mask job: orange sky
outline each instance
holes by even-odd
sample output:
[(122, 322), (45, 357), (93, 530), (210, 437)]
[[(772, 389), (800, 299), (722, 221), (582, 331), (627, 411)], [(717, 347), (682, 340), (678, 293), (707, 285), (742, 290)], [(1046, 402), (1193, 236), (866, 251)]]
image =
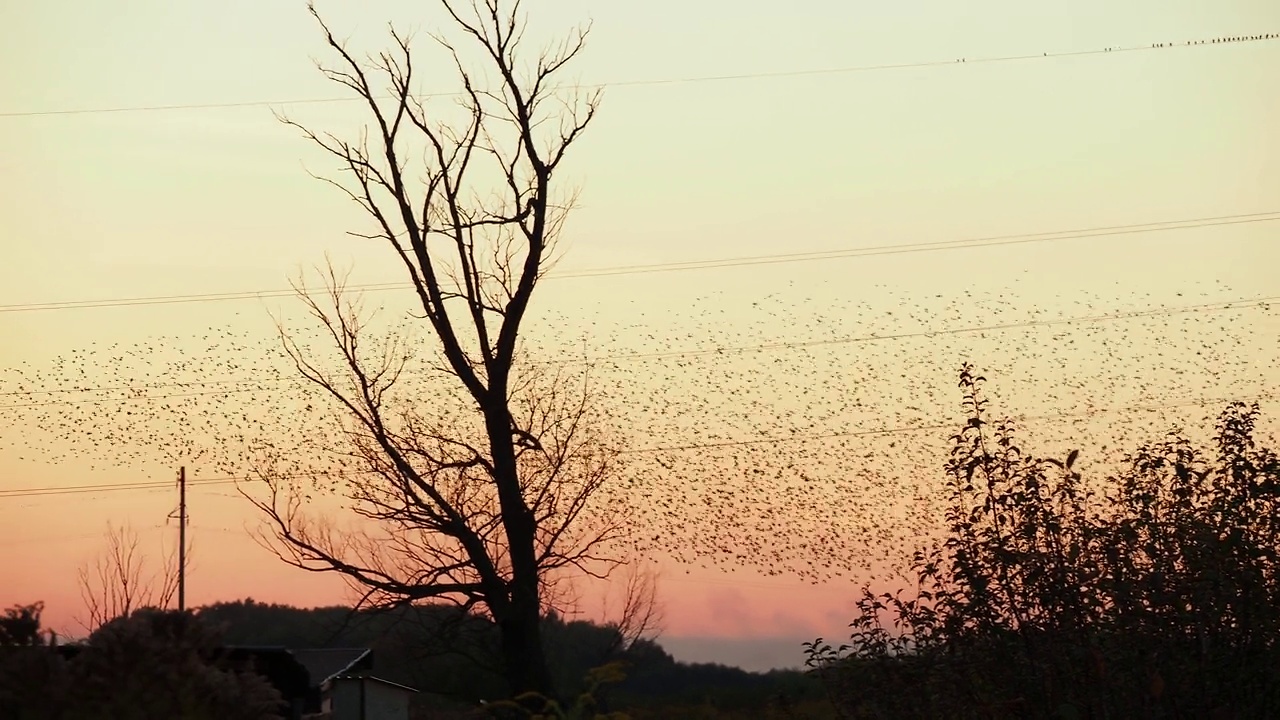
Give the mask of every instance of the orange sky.
[[(821, 0), (747, 9), (740, 3), (595, 4), (574, 0), (538, 12), (537, 29), (550, 31), (591, 16), (596, 34), (579, 70), (585, 82), (685, 78), (1020, 55), (1032, 60), (607, 89), (602, 113), (562, 178), (584, 189), (566, 232), (564, 270), (884, 246), (1280, 211), (1280, 101), (1274, 91), (1280, 41), (1061, 57), (1057, 53), (1280, 31), (1280, 7), (1269, 0), (1190, 4), (988, 0), (958, 6), (934, 0), (892, 4)], [(962, 357), (986, 369), (1004, 412), (1045, 414), (1267, 392), (1276, 386), (1280, 329), (1275, 310), (1258, 307), (978, 332), (967, 328), (1280, 295), (1280, 220), (1143, 233), (1061, 238), (981, 248), (614, 276), (547, 279), (530, 335), (553, 356), (608, 356), (943, 330), (942, 336), (621, 362), (606, 367), (602, 381), (619, 394), (618, 420), (639, 448), (903, 427), (955, 417), (954, 373)], [(330, 167), (262, 106), (0, 118), (0, 305), (276, 289), (330, 252), (360, 283), (400, 280), (384, 251), (342, 235), (363, 221), (351, 205), (305, 172)], [(272, 341), (270, 309), (299, 324), (297, 305), (274, 299), (51, 310), (0, 308), (0, 490), (170, 480), (178, 463), (147, 440), (181, 426), (153, 405), (145, 423), (117, 414), (149, 404), (69, 388), (217, 379), (259, 371)], [(0, 49), (0, 113), (333, 97), (309, 63), (323, 51), (301, 3), (142, 2), (123, 10), (52, 0), (4, 7), (0, 18), (13, 40)], [(79, 608), (73, 568), (96, 552), (107, 520), (132, 523), (153, 548), (172, 536), (173, 491), (157, 490), (0, 498), (0, 604), (44, 599), (55, 624), (66, 627)], [(775, 470), (859, 481), (830, 505), (847, 552), (872, 565), (904, 549), (902, 536), (867, 528), (903, 513), (910, 490), (941, 463), (938, 434), (864, 437), (679, 455), (677, 477), (725, 479), (732, 462)], [(857, 572), (819, 586), (749, 568), (698, 569), (663, 561), (669, 636), (798, 639), (841, 632)], [(333, 580), (288, 571), (254, 545), (243, 529), (257, 522), (229, 485), (192, 490), (193, 604), (242, 597), (307, 604), (342, 600)], [(1034, 425), (1037, 446), (1056, 453), (1085, 438), (1205, 419), (1197, 408)], [(380, 0), (353, 12), (333, 4), (332, 22), (372, 49), (387, 18), (432, 26), (420, 3)], [(818, 500), (753, 485), (792, 514), (762, 535), (808, 539), (825, 520)], [(349, 104), (290, 107), (298, 120), (344, 133), (362, 118)], [(704, 656), (686, 643), (686, 655), (760, 664), (798, 662), (798, 656), (721, 647)], [(174, 414), (255, 406), (268, 398), (239, 396), (176, 402)], [(765, 522), (747, 491), (717, 508), (749, 530)], [(136, 428), (137, 445), (119, 441), (95, 454), (89, 440), (112, 426)], [(192, 462), (194, 479), (216, 474)], [(228, 356), (229, 341), (253, 352)]]

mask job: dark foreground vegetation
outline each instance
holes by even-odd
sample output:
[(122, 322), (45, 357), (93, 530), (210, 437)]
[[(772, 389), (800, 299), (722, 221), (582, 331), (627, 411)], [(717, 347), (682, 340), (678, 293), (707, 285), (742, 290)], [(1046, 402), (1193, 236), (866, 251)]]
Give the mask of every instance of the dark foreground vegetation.
[[(376, 676), (423, 690), (414, 699), (414, 718), (531, 718), (535, 714), (492, 702), (505, 696), (507, 685), (499, 664), (498, 634), (490, 622), (443, 607), (411, 607), (393, 611), (353, 613), (345, 608), (301, 609), (249, 601), (213, 605), (189, 614), (144, 610), (106, 624), (81, 645), (52, 647), (53, 638), (39, 627), (39, 606), (10, 609), (0, 623), (0, 720), (138, 719), (257, 720), (280, 717), (278, 692), (227, 649), (239, 647), (367, 647), (373, 650)], [(653, 641), (641, 640), (620, 648), (615, 628), (551, 618), (547, 621), (548, 650), (565, 702), (566, 711), (544, 717), (708, 718), (834, 718), (819, 681), (800, 671), (756, 673), (719, 665), (678, 663)], [(595, 686), (586, 702), (578, 701), (590, 684)]]
[(618, 627), (546, 617), (542, 637), (559, 706), (527, 693), (511, 703), (498, 628), (483, 616), (438, 603), (372, 611), (325, 608), (307, 610), (248, 601), (217, 604), (188, 614), (144, 609), (106, 623), (82, 643), (61, 646), (40, 624), (40, 605), (10, 609), (0, 620), (0, 719), (169, 718), (256, 720), (281, 716), (281, 694), (234, 648), (372, 648), (377, 676), (420, 689), (413, 706), (414, 718), (930, 718), (1125, 719), (1280, 717), (1280, 457), (1254, 440), (1258, 408), (1233, 403), (1221, 413), (1210, 447), (1200, 448), (1177, 431), (1128, 455), (1112, 477), (1086, 477), (1077, 470), (1077, 450), (1060, 459), (1034, 456), (1020, 448), (1011, 422), (989, 420), (978, 376), (966, 366), (960, 376), (969, 419), (954, 437), (944, 485), (950, 499), (943, 539), (912, 558), (917, 585), (889, 595), (862, 591), (849, 640), (836, 648), (820, 639), (807, 646), (809, 670), (759, 674), (722, 666), (679, 664), (654, 641), (625, 635)]
[(1061, 459), (1034, 457), (1021, 449), (1009, 422), (989, 422), (980, 390), (981, 380), (967, 366), (960, 377), (970, 419), (954, 439), (947, 470), (950, 501), (945, 540), (913, 557), (918, 586), (894, 595), (863, 592), (848, 644), (836, 648), (819, 640), (807, 647), (810, 666), (823, 681), (844, 718), (1280, 718), (1280, 558), (1280, 464), (1274, 451), (1255, 445), (1256, 408), (1233, 403), (1220, 416), (1212, 449), (1202, 450), (1176, 432), (1129, 455), (1114, 478), (1086, 478), (1074, 470), (1077, 451)]
[(0, 717), (4, 720), (152, 720), (262, 720), (276, 717), (282, 699), (274, 687), (252, 667), (226, 653), (216, 633), (190, 613), (142, 610), (103, 625), (81, 644), (61, 645), (40, 626), (40, 605), (9, 609), (0, 620)]

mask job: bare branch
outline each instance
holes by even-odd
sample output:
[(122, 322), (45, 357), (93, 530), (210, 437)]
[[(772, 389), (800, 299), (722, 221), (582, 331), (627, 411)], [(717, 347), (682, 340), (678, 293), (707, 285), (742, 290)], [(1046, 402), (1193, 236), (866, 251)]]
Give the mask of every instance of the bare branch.
[(77, 580), (86, 615), (79, 623), (89, 632), (118, 617), (126, 616), (137, 610), (145, 608), (168, 608), (176, 592), (179, 572), (173, 552), (162, 553), (160, 567), (155, 567), (152, 560), (139, 548), (139, 534), (128, 525), (118, 526), (108, 524), (104, 550), (92, 561), (78, 567)]

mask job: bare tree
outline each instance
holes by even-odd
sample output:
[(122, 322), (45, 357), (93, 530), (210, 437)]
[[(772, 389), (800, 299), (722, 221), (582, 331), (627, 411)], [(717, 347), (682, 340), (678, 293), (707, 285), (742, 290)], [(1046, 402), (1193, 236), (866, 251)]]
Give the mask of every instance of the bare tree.
[(129, 525), (115, 526), (108, 524), (105, 549), (96, 559), (81, 566), (78, 571), (78, 584), (88, 617), (80, 623), (91, 632), (112, 620), (143, 608), (167, 609), (176, 595), (179, 574), (173, 552), (162, 553), (161, 568), (151, 567), (149, 556), (139, 550), (139, 536)]
[(628, 564), (623, 576), (616, 585), (621, 591), (621, 605), (614, 615), (607, 598), (605, 608), (606, 624), (616, 632), (614, 642), (607, 655), (628, 650), (639, 641), (655, 639), (661, 632), (664, 619), (664, 609), (658, 597), (658, 571), (653, 566), (634, 561)]
[[(462, 42), (433, 34), (460, 80), (460, 122), (449, 122), (413, 93), (413, 55), (408, 38), (391, 29), (395, 50), (364, 59), (354, 56), (311, 8), (340, 64), (320, 70), (361, 99), (370, 117), (369, 128), (353, 143), (282, 118), (342, 164), (346, 183), (328, 179), (371, 216), (373, 232), (351, 234), (388, 244), (409, 277), (430, 338), (424, 345), (405, 330), (378, 344), (370, 339), (369, 317), (330, 268), (327, 294), (299, 293), (341, 359), (339, 372), (330, 372), (281, 326), (286, 351), (300, 374), (337, 408), (343, 443), (332, 453), (343, 465), (341, 491), (372, 530), (343, 529), (303, 513), (306, 492), (269, 464), (259, 470), (269, 489), (268, 497), (249, 496), (271, 521), (274, 548), (286, 562), (312, 571), (340, 573), (362, 591), (363, 601), (374, 605), (450, 601), (486, 612), (500, 629), (502, 660), (512, 691), (552, 692), (539, 629), (550, 581), (564, 572), (606, 575), (615, 563), (604, 550), (624, 528), (624, 509), (601, 494), (616, 473), (620, 454), (601, 430), (587, 373), (548, 369), (522, 359), (522, 326), (535, 289), (553, 260), (554, 241), (574, 198), (553, 198), (552, 177), (596, 113), (599, 95), (565, 89), (557, 79), (583, 48), (589, 27), (535, 55), (525, 53), (526, 19), (517, 0), (476, 0), (468, 6), (440, 0)], [(432, 352), (416, 386), (410, 381), (424, 346)], [(484, 71), (468, 70), (467, 52), (479, 58)]]

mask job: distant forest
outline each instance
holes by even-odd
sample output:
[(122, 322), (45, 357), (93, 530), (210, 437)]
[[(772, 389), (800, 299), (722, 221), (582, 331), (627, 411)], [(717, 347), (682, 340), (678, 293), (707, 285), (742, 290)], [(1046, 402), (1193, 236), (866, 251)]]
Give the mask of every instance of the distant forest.
[(412, 699), (411, 718), (623, 717), (633, 720), (652, 718), (834, 718), (819, 678), (801, 671), (752, 672), (714, 664), (688, 664), (675, 661), (657, 642), (639, 638), (623, 644), (617, 627), (547, 617), (545, 640), (563, 698), (586, 698), (591, 711), (547, 716), (520, 711), (501, 713), (501, 701), (510, 696), (500, 665), (499, 634), (490, 620), (444, 605), (408, 606), (390, 610), (353, 610), (342, 607), (307, 609), (245, 601), (220, 603), (187, 613), (144, 609), (107, 622), (84, 641), (65, 646), (40, 625), (41, 604), (12, 608), (0, 616), (0, 720), (51, 720), (180, 718), (187, 720), (262, 720), (279, 717), (275, 709), (283, 699), (262, 676), (269, 669), (235, 660), (237, 651), (270, 649), (371, 648), (373, 675), (420, 690)]
[[(212, 605), (198, 611), (198, 616), (222, 631), (225, 642), (232, 645), (258, 645), (292, 647), (368, 647), (374, 649), (374, 672), (380, 677), (423, 690), (422, 705), (434, 708), (474, 708), (479, 701), (503, 698), (506, 690), (496, 650), (498, 637), (489, 621), (446, 607), (418, 606), (386, 611), (353, 611), (342, 607), (304, 609), (245, 601)], [(825, 693), (817, 679), (800, 671), (752, 672), (716, 664), (692, 664), (675, 661), (657, 642), (640, 639), (627, 648), (619, 648), (616, 629), (583, 621), (566, 621), (552, 616), (547, 623), (546, 640), (558, 687), (565, 688), (563, 695), (572, 698), (583, 691), (587, 672), (610, 661), (622, 661), (625, 678), (597, 694), (604, 706), (625, 709), (630, 717), (706, 717), (705, 711), (714, 709), (734, 715), (776, 706), (779, 710), (819, 705)], [(740, 717), (758, 717), (753, 711)]]

